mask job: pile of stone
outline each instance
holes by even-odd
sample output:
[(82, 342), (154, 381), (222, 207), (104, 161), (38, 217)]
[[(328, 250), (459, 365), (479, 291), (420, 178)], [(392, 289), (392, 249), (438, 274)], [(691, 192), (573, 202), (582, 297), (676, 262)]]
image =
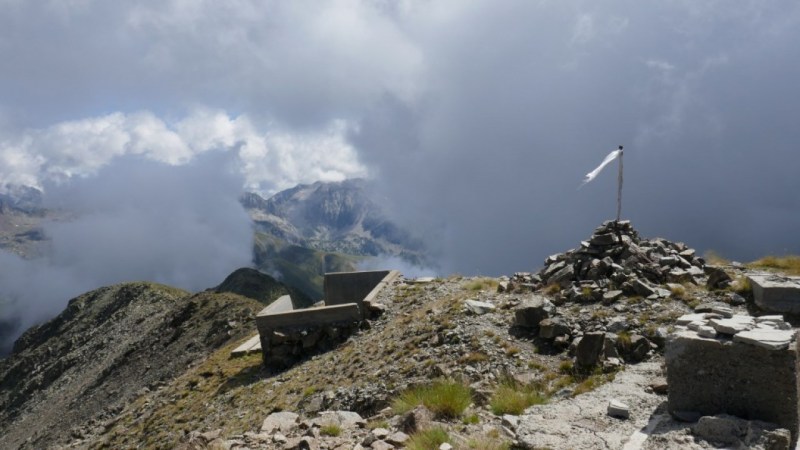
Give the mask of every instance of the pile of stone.
[(708, 281), (712, 288), (724, 287), (731, 279), (721, 270), (710, 270), (706, 273), (704, 261), (695, 255), (695, 251), (682, 243), (675, 243), (659, 238), (649, 240), (640, 238), (629, 221), (607, 221), (597, 228), (589, 239), (581, 242), (580, 248), (548, 257), (542, 270), (536, 274), (518, 273), (510, 280), (509, 289), (527, 288), (535, 290), (552, 286), (558, 288), (560, 299), (575, 301), (601, 301), (612, 302), (624, 295), (645, 297), (655, 299), (670, 296), (670, 291), (662, 286), (666, 283), (702, 283)]

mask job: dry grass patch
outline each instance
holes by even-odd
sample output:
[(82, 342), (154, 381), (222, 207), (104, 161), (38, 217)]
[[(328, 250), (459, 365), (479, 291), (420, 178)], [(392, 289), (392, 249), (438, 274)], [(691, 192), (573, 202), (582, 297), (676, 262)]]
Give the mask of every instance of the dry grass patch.
[(732, 262), (728, 259), (723, 257), (719, 254), (713, 250), (708, 250), (703, 254), (703, 258), (707, 264), (714, 265), (728, 265)]
[(800, 275), (800, 256), (794, 255), (789, 255), (785, 256), (767, 256), (747, 264), (747, 267), (757, 269), (764, 269), (777, 271), (785, 273), (789, 275)]
[(479, 278), (477, 279), (471, 280), (464, 285), (465, 289), (472, 291), (480, 291), (490, 289), (496, 289), (499, 284), (497, 280), (490, 278)]
[(501, 383), (497, 388), (490, 402), (490, 408), (495, 415), (511, 414), (515, 415), (519, 415), (527, 408), (533, 405), (546, 403), (548, 399), (547, 393), (542, 391), (541, 386), (529, 385), (522, 385), (510, 379)]

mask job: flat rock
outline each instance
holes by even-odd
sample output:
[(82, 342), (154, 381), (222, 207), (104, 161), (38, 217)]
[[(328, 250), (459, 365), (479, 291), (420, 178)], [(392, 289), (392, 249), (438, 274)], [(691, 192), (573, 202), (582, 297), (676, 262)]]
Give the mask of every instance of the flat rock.
[(269, 415), (263, 422), (261, 428), (261, 433), (273, 433), (277, 431), (286, 434), (293, 430), (297, 425), (299, 415), (295, 413), (287, 411), (280, 412), (276, 412)]
[(465, 300), (465, 307), (471, 312), (477, 315), (482, 315), (494, 311), (496, 308), (496, 306), (490, 303), (473, 300)]
[(752, 317), (737, 315), (727, 319), (711, 319), (708, 323), (720, 333), (731, 335), (734, 335), (740, 332), (751, 329), (755, 326), (755, 322)]
[(710, 326), (704, 325), (702, 325), (698, 327), (697, 332), (699, 336), (707, 338), (715, 338), (717, 335), (717, 330), (714, 328)]
[(734, 316), (732, 308), (731, 308), (727, 306), (717, 305), (713, 307), (712, 308), (711, 312), (715, 314), (719, 314), (721, 316), (725, 318), (730, 318)]
[(386, 437), (385, 441), (396, 446), (404, 446), (409, 439), (409, 435), (400, 431), (393, 433)]
[(409, 280), (413, 283), (422, 284), (430, 283), (434, 281), (436, 279), (433, 277), (418, 277), (413, 280)]
[(392, 450), (395, 448), (393, 445), (381, 440), (376, 441), (374, 442), (369, 446), (374, 450)]
[(795, 334), (794, 330), (753, 329), (753, 330), (738, 332), (733, 338), (734, 342), (740, 342), (755, 345), (766, 349), (777, 350), (788, 348), (789, 344), (794, 340)]
[(705, 321), (706, 317), (706, 313), (700, 313), (696, 314), (687, 314), (680, 317), (676, 320), (676, 325), (687, 325), (693, 322), (701, 321), (699, 322)]
[(692, 432), (695, 436), (708, 441), (721, 443), (728, 445), (739, 443), (740, 439), (744, 438), (748, 431), (748, 425), (746, 421), (733, 416), (723, 415), (717, 416), (702, 416), (692, 428)]
[(603, 301), (607, 303), (615, 301), (621, 298), (623, 294), (623, 291), (619, 290), (610, 290), (603, 294)]

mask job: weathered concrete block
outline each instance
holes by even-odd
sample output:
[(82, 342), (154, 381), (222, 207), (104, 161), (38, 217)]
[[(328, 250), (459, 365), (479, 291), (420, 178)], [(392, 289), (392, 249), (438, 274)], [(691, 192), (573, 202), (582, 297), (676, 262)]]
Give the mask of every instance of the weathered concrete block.
[(668, 407), (670, 413), (678, 415), (693, 411), (702, 415), (729, 414), (744, 418), (771, 422), (791, 431), (793, 445), (798, 439), (798, 363), (796, 342), (782, 349), (772, 349), (724, 338), (703, 338), (688, 330), (681, 330), (669, 336), (665, 352), (669, 390)]
[(366, 316), (366, 309), (362, 303), (366, 300), (372, 300), (383, 287), (399, 276), (399, 272), (394, 270), (384, 270), (382, 271), (347, 272), (325, 274), (324, 285), (325, 304), (329, 306), (353, 303), (357, 305), (362, 314), (362, 318)]
[(800, 314), (800, 277), (793, 277), (779, 276), (771, 274), (760, 274), (756, 275), (748, 275), (752, 290), (755, 303), (765, 311)]
[(291, 297), (289, 295), (285, 295), (280, 297), (276, 300), (261, 310), (258, 315), (281, 313), (288, 312), (294, 310), (294, 308)]
[(358, 306), (354, 303), (306, 309), (273, 314), (272, 313), (260, 314), (256, 317), (256, 322), (259, 332), (262, 336), (276, 329), (320, 325), (343, 322), (344, 323), (357, 322), (361, 320), (361, 314)]
[(252, 353), (257, 352), (261, 352), (261, 346), (260, 335), (256, 334), (240, 345), (231, 352), (231, 356), (243, 356)]

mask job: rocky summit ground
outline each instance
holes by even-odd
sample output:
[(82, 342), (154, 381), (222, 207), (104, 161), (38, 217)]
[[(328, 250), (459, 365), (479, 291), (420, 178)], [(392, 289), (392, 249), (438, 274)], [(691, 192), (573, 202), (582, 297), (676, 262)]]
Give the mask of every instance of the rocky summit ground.
[[(46, 443), (66, 448), (305, 449), (448, 449), (550, 449), (716, 448), (719, 444), (686, 424), (673, 421), (665, 411), (667, 386), (663, 370), (663, 344), (679, 316), (709, 308), (743, 314), (755, 313), (743, 276), (747, 269), (739, 265), (709, 266), (685, 246), (662, 240), (624, 239), (614, 230), (615, 238), (590, 239), (580, 249), (546, 259), (543, 271), (496, 278), (452, 276), (444, 279), (399, 279), (379, 293), (376, 302), (381, 313), (364, 323), (361, 329), (334, 350), (316, 354), (283, 371), (268, 368), (259, 353), (234, 359), (230, 351), (243, 341), (253, 322), (243, 324), (238, 335), (206, 353), (178, 361), (186, 368), (158, 381), (139, 380), (142, 386), (107, 414), (76, 424)], [(180, 356), (164, 346), (160, 365)], [(562, 273), (558, 283), (548, 278), (571, 264), (573, 274)], [(13, 446), (43, 447), (14, 440)], [(763, 439), (750, 447), (769, 448)], [(30, 410), (31, 424), (41, 413)], [(193, 316), (192, 321), (204, 320), (203, 314)], [(610, 234), (602, 226), (595, 234)], [(592, 341), (601, 344), (592, 353)], [(24, 434), (10, 426), (16, 437)]]

